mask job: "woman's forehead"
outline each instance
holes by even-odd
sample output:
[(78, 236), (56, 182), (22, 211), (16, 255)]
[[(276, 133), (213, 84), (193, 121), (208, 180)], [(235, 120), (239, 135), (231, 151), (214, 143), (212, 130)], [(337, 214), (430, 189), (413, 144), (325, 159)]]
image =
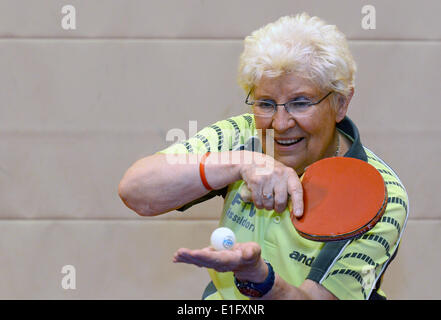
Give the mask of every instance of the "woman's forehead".
[(295, 74), (289, 73), (277, 77), (273, 77), (263, 76), (256, 84), (254, 91), (254, 96), (269, 96), (276, 95), (297, 94), (301, 93), (305, 94), (309, 94), (313, 95), (320, 91), (318, 89), (310, 80), (301, 77)]

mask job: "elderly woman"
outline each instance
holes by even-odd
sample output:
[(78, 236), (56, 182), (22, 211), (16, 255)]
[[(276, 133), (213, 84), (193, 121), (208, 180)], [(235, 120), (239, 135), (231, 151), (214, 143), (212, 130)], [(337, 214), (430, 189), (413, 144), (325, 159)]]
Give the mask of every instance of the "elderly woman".
[[(239, 81), (247, 96), (246, 101), (253, 112), (221, 121), (203, 129), (196, 136), (136, 162), (127, 171), (119, 185), (119, 195), (129, 208), (144, 216), (152, 216), (175, 210), (184, 210), (193, 205), (218, 195), (224, 197), (223, 213), (219, 224), (235, 231), (237, 242), (231, 250), (217, 251), (210, 247), (198, 250), (182, 248), (175, 253), (174, 261), (207, 267), (212, 281), (205, 290), (203, 298), (211, 299), (385, 299), (380, 287), (382, 276), (396, 254), (407, 219), (407, 194), (397, 175), (374, 153), (362, 145), (357, 127), (346, 115), (354, 90), (354, 75), (356, 67), (344, 36), (336, 27), (303, 13), (293, 17), (284, 17), (261, 28), (245, 39), (245, 48), (240, 58)], [(369, 162), (381, 173), (387, 186), (388, 200), (386, 211), (381, 220), (373, 229), (357, 239), (324, 243), (302, 239), (292, 225), (287, 205), (290, 200), (295, 216), (301, 217), (303, 210), (302, 186), (299, 177), (309, 165), (321, 159), (335, 156), (352, 157)], [(241, 188), (245, 186), (252, 192), (252, 203), (245, 202), (240, 196)], [(185, 155), (185, 161), (176, 161), (175, 155)]]

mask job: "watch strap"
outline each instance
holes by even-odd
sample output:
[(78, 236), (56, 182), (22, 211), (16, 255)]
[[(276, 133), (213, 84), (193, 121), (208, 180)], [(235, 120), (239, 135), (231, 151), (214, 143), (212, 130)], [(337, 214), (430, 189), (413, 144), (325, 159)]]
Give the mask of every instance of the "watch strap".
[(243, 294), (249, 297), (261, 297), (270, 291), (274, 285), (275, 277), (274, 271), (272, 266), (268, 261), (264, 260), (268, 267), (268, 274), (265, 280), (261, 283), (257, 283), (249, 281), (241, 281), (234, 277), (235, 284), (238, 290)]

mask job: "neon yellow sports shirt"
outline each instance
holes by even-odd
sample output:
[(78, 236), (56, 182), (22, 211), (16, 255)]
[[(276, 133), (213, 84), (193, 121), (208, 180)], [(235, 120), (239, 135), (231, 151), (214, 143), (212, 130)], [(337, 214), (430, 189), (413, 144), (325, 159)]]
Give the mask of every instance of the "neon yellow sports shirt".
[[(387, 187), (388, 195), (388, 203), (384, 215), (374, 228), (356, 239), (338, 241), (325, 243), (307, 240), (299, 236), (292, 224), (288, 208), (281, 214), (273, 210), (257, 209), (253, 204), (243, 202), (239, 195), (240, 188), (244, 185), (244, 181), (239, 180), (222, 190), (213, 191), (201, 198), (178, 209), (182, 211), (196, 204), (218, 195), (225, 197), (219, 225), (233, 229), (238, 242), (254, 241), (260, 244), (262, 251), (262, 257), (269, 261), (276, 272), (291, 285), (300, 286), (305, 279), (310, 279), (322, 285), (340, 299), (385, 299), (385, 295), (380, 288), (382, 277), (387, 267), (396, 255), (401, 238), (406, 225), (408, 214), (408, 198), (405, 188), (394, 171), (374, 153), (362, 145), (357, 128), (349, 118), (345, 117), (343, 121), (337, 124), (337, 129), (352, 141), (352, 146), (344, 156), (356, 158), (366, 161), (375, 167), (382, 175)], [(199, 131), (195, 136), (185, 141), (179, 142), (160, 152), (170, 154), (218, 152), (232, 150), (248, 150), (261, 152), (260, 142), (256, 134), (254, 118), (252, 114), (245, 114), (220, 121)], [(232, 272), (220, 273), (208, 268), (212, 281), (204, 292), (203, 299), (249, 299), (236, 289)]]

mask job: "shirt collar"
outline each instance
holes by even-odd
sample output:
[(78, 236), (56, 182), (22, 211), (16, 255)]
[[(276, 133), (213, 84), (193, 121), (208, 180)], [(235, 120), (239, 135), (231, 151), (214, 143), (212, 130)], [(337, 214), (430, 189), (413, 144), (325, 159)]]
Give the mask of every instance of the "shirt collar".
[(358, 129), (349, 117), (345, 116), (345, 117), (341, 122), (337, 123), (336, 128), (352, 140), (352, 144), (349, 150), (345, 153), (344, 157), (350, 157), (362, 160), (367, 162), (367, 156), (362, 145)]

